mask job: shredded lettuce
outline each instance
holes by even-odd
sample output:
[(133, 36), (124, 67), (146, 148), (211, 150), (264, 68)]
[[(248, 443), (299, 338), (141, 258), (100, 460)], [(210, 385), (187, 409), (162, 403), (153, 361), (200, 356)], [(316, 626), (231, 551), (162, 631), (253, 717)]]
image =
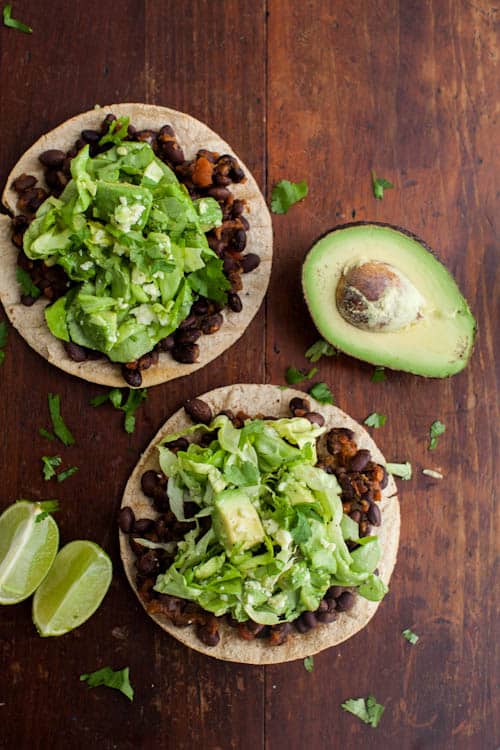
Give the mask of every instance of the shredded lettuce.
[[(158, 592), (189, 599), (217, 615), (228, 613), (238, 621), (252, 620), (269, 625), (296, 619), (302, 612), (315, 610), (331, 585), (355, 586), (364, 598), (379, 601), (388, 589), (375, 572), (381, 553), (378, 537), (359, 538), (357, 524), (343, 514), (340, 487), (335, 476), (317, 467), (316, 440), (326, 429), (301, 418), (270, 420), (250, 419), (238, 430), (225, 415), (219, 415), (209, 425), (195, 425), (165, 438), (158, 447), (160, 465), (168, 480), (168, 492), (171, 509), (179, 521), (192, 521), (194, 527), (179, 544), (175, 558), (168, 569), (157, 577), (155, 588)], [(207, 431), (215, 434), (208, 447), (191, 442), (187, 450), (172, 452), (168, 444), (179, 437)], [(208, 532), (201, 536), (200, 518), (210, 516), (212, 524)], [(188, 518), (185, 514), (185, 502), (194, 503), (197, 509)], [(345, 540), (355, 541), (358, 546), (350, 553)]]
[(70, 279), (70, 291), (45, 310), (46, 323), (55, 337), (103, 352), (114, 362), (132, 361), (152, 350), (159, 341), (174, 331), (188, 314), (194, 300), (199, 294), (225, 305), (230, 285), (223, 272), (222, 262), (209, 247), (205, 233), (222, 222), (221, 208), (213, 198), (208, 197), (193, 201), (172, 171), (158, 158), (147, 143), (127, 141), (128, 117), (113, 122), (100, 144), (112, 145), (107, 151), (92, 158), (86, 145), (71, 161), (71, 179), (58, 199), (50, 197), (42, 204), (24, 236), (23, 245), (25, 254), (31, 259), (41, 259), (49, 265), (60, 264)]

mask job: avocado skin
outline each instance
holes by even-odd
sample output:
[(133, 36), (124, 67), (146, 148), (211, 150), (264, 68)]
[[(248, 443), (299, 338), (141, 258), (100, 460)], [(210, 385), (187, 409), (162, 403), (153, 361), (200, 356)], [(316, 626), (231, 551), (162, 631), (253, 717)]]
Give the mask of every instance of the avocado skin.
[[(325, 237), (339, 231), (351, 228), (376, 226), (389, 229), (400, 233), (419, 244), (438, 262), (445, 268), (456, 284), (454, 277), (440, 258), (438, 253), (415, 233), (403, 227), (386, 222), (374, 221), (354, 221), (338, 225), (326, 230), (314, 239), (304, 257), (302, 264), (302, 287), (304, 299), (313, 323), (316, 325), (311, 307), (304, 286), (304, 269), (312, 249)], [(463, 361), (462, 367), (455, 372), (443, 375), (430, 376), (414, 371), (410, 368), (394, 367), (389, 364), (381, 365), (387, 369), (407, 372), (427, 378), (433, 377), (442, 379), (447, 378), (462, 371), (467, 365), (473, 353), (478, 328), (477, 321), (468, 303), (459, 291), (467, 305), (471, 317), (474, 322), (471, 344), (468, 355)], [(379, 367), (381, 363), (368, 357), (358, 358), (353, 350), (349, 351), (339, 345), (337, 341), (325, 337), (337, 350), (349, 356)]]

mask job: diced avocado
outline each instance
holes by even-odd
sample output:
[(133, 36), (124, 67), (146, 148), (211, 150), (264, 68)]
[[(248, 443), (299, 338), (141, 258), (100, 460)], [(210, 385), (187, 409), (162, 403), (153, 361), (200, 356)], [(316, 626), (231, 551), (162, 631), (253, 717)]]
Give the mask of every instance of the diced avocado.
[(147, 222), (152, 203), (152, 193), (147, 188), (125, 183), (115, 183), (98, 180), (94, 206), (94, 216), (104, 221), (112, 223), (119, 227), (126, 233), (132, 229), (137, 230), (143, 228)]
[(476, 327), (474, 317), (451, 275), (420, 240), (405, 230), (378, 224), (356, 224), (337, 228), (324, 236), (312, 246), (304, 263), (302, 277), (304, 295), (312, 317), (322, 336), (341, 351), (376, 365), (430, 377), (444, 377), (457, 373), (465, 367), (471, 355)]
[(213, 515), (213, 527), (220, 542), (229, 550), (236, 544), (241, 545), (242, 550), (250, 549), (264, 540), (265, 534), (257, 511), (245, 493), (235, 490), (228, 490), (220, 494), (215, 504)]

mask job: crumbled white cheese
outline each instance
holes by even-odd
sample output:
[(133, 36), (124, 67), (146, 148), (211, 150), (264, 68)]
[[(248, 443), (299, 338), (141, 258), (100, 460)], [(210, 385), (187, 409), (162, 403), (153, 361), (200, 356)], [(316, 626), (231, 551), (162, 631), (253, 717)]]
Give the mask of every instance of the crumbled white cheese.
[(422, 472), (423, 474), (436, 479), (442, 479), (444, 478), (443, 474), (438, 471), (429, 469), (423, 469)]
[(91, 269), (93, 265), (92, 261), (88, 261), (80, 265), (81, 270), (86, 271)]
[(131, 310), (131, 312), (136, 318), (138, 323), (146, 326), (150, 324), (156, 320), (156, 316), (152, 310), (150, 305), (144, 304)]

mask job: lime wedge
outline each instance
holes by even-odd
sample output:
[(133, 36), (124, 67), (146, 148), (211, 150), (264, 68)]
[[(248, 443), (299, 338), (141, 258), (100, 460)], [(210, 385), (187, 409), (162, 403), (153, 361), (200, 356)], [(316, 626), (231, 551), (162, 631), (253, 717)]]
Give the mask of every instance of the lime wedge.
[(55, 520), (49, 515), (39, 522), (35, 521), (42, 510), (39, 504), (27, 501), (20, 501), (8, 507), (0, 517), (0, 604), (15, 604), (29, 597), (46, 576), (56, 556), (59, 540), (59, 532)]
[(62, 635), (77, 627), (87, 620), (99, 607), (109, 587), (112, 577), (112, 563), (107, 554), (95, 543), (84, 540), (77, 540), (69, 543), (59, 551), (47, 576), (36, 592), (33, 601), (32, 617), (39, 634), (44, 637)]

